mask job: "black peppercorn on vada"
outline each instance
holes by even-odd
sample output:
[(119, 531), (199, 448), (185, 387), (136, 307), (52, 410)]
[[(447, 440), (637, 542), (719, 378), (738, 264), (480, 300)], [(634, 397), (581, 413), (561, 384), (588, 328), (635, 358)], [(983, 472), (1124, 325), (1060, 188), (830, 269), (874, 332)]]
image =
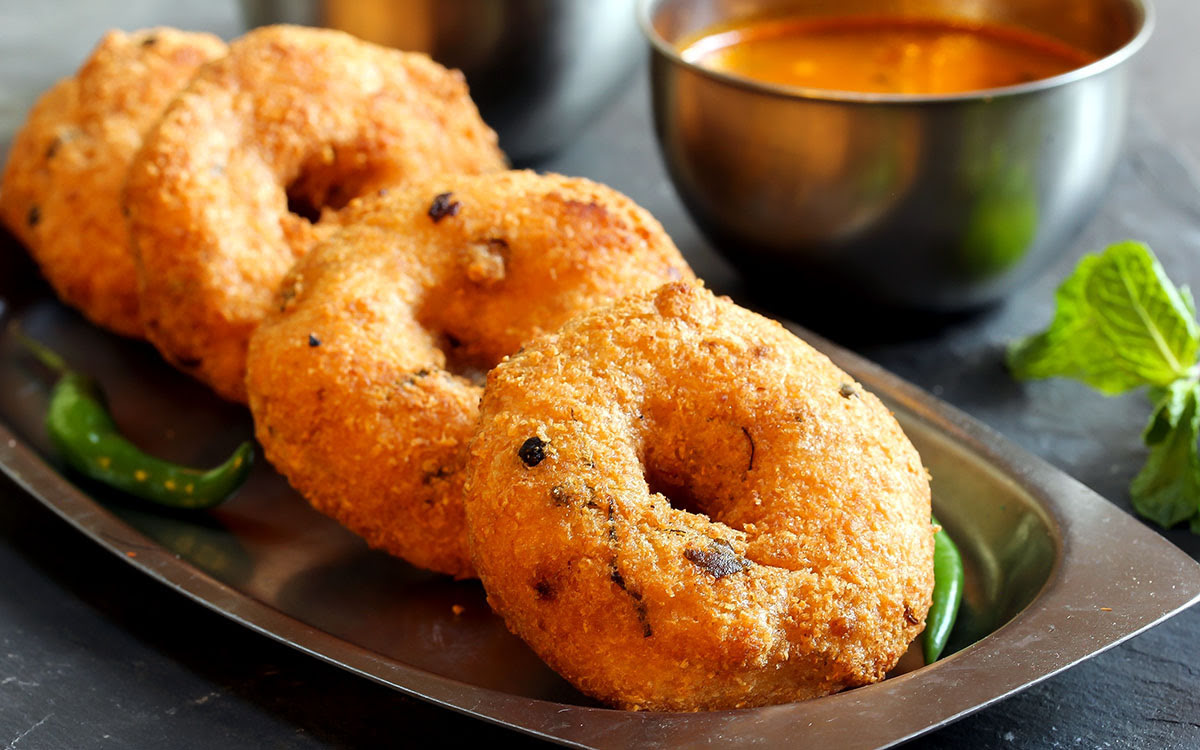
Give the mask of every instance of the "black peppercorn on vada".
[(283, 285), (277, 306), (255, 333), (249, 346), (247, 389), (258, 436), (267, 457), (316, 508), (338, 520), (373, 545), (425, 568), (463, 577), (472, 576), (461, 495), (466, 446), (475, 425), (483, 373), (534, 336), (557, 327), (571, 315), (629, 293), (650, 289), (672, 279), (692, 279), (692, 273), (657, 221), (623, 195), (587, 180), (520, 171), (478, 176), (448, 176), (352, 204), (346, 211), (346, 227), (294, 266)]
[(622, 708), (681, 711), (745, 707), (805, 699), (880, 680), (921, 631), (932, 598), (934, 537), (927, 475), (915, 450), (887, 409), (830, 361), (779, 325), (693, 285), (679, 282), (582, 315), (503, 362), (489, 374), (477, 432), (471, 444), (465, 498), (474, 562), (493, 608), (547, 663), (585, 693)]

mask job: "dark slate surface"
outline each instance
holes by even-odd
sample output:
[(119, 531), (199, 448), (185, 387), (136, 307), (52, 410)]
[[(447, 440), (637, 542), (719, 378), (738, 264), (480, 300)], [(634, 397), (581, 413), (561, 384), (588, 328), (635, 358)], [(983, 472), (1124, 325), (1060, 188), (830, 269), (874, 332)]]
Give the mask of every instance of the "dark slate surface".
[[(256, 748), (367, 747), (412, 744), (480, 745), (519, 739), (515, 735), (410, 699), (280, 646), (172, 593), (95, 546), (6, 480), (0, 478), (0, 740), (8, 749), (133, 747)], [(971, 414), (1071, 474), (1128, 512), (1126, 487), (1144, 459), (1138, 436), (1149, 409), (1140, 395), (1106, 399), (1068, 381), (1015, 385), (1001, 367), (1004, 342), (1044, 325), (1050, 315), (1053, 289), (1083, 252), (1129, 236), (1151, 242), (1174, 279), (1200, 287), (1200, 97), (1200, 59), (1193, 33), (1200, 27), (1200, 5), (1191, 0), (1158, 0), (1159, 31), (1137, 63), (1136, 112), (1128, 150), (1101, 210), (1054, 267), (1002, 305), (975, 316), (897, 331), (841, 325), (802, 314), (801, 320)], [(909, 745), (915, 748), (1200, 748), (1200, 608), (1195, 607), (1117, 648)], [(75, 66), (105, 28), (168, 24), (234, 35), (240, 24), (230, 2), (183, 5), (144, 0), (98, 3), (64, 0), (37, 5), (11, 2), (0, 3), (0, 141), (6, 141), (37, 92)], [(698, 235), (667, 182), (651, 140), (645, 83), (638, 82), (566, 152), (542, 167), (595, 178), (626, 192), (656, 214), (711, 286), (757, 304), (768, 303), (748, 290)], [(1172, 530), (1167, 538), (1200, 560), (1200, 538)], [(775, 313), (796, 316), (795, 307), (775, 301)]]

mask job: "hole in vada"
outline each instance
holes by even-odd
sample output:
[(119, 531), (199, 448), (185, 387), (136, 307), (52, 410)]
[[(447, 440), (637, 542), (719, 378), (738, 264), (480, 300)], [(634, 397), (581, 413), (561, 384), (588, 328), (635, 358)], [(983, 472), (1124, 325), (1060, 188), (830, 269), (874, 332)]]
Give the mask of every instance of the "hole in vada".
[(646, 467), (646, 479), (650, 493), (662, 495), (674, 509), (690, 513), (708, 515), (705, 509), (706, 503), (694, 493), (693, 489), (689, 487), (679, 478), (658, 470), (651, 466)]
[(673, 509), (705, 516), (711, 520), (739, 528), (736, 509), (746, 502), (753, 502), (749, 482), (762, 458), (751, 430), (746, 428), (742, 420), (719, 415), (705, 415), (682, 409), (672, 399), (661, 402), (647, 402), (643, 407), (645, 428), (642, 461), (649, 489), (666, 497)]
[(309, 157), (301, 166), (298, 173), (286, 187), (287, 205), (289, 212), (311, 223), (320, 221), (324, 212), (341, 210), (353, 199), (374, 190), (382, 177), (382, 169), (365, 154), (353, 149), (326, 146)]
[(443, 354), (445, 358), (443, 369), (454, 375), (464, 379), (476, 386), (483, 387), (486, 382), (487, 372), (496, 364), (484, 361), (478, 354), (474, 352), (458, 338), (449, 332), (442, 332), (435, 337), (435, 345)]

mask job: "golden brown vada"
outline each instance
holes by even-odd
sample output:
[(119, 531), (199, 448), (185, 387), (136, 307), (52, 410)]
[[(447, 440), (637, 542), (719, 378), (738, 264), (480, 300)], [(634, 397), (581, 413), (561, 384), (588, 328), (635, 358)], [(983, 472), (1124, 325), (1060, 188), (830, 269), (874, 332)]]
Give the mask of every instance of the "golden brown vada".
[(462, 472), (481, 394), (478, 376), (535, 335), (557, 327), (572, 314), (629, 293), (650, 289), (672, 279), (692, 279), (691, 271), (660, 225), (627, 197), (589, 180), (528, 172), (509, 172), (478, 176), (448, 176), (357, 202), (347, 209), (345, 228), (296, 264), (281, 287), (279, 305), (253, 335), (248, 354), (247, 390), (258, 438), (269, 461), (316, 507), (380, 548), (420, 566), (460, 577), (471, 576), (461, 495)]
[(279, 283), (294, 261), (338, 226), (338, 211), (354, 197), (435, 174), (493, 172), (506, 166), (494, 133), (480, 119), (461, 73), (446, 70), (423, 55), (382, 48), (337, 31), (285, 26), (259, 28), (230, 43), (228, 56), (204, 66), (150, 134), (132, 166), (125, 192), (133, 245), (139, 264), (142, 313), (148, 337), (170, 362), (203, 380), (228, 399), (244, 401), (245, 348), (251, 332), (270, 306)]
[(74, 76), (60, 81), (39, 98), (13, 141), (0, 188), (0, 218), (27, 247), (58, 296), (99, 325), (128, 336), (141, 336), (136, 273), (125, 222), (121, 212), (121, 186), (144, 134), (202, 63), (225, 54), (225, 44), (213, 35), (157, 28), (127, 33), (115, 30), (106, 34)]
[(931, 600), (933, 539), (928, 478), (916, 452), (886, 407), (822, 355), (780, 326), (692, 284), (677, 283), (583, 314), (504, 361), (489, 374), (468, 463), (465, 498), (474, 563), (494, 609), (546, 662), (584, 692), (621, 708), (680, 711), (744, 707), (806, 699), (882, 679), (921, 630)]

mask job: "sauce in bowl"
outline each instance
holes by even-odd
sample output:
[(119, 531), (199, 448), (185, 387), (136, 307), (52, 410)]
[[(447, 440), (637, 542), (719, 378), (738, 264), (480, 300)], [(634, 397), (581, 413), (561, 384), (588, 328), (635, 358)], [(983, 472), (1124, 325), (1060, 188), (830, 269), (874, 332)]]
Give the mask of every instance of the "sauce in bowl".
[(1055, 76), (1094, 62), (1099, 57), (1048, 36), (1013, 27), (948, 20), (876, 17), (804, 18), (763, 19), (709, 30), (680, 47), (683, 60), (711, 69), (764, 82), (804, 88), (890, 94), (951, 94), (1005, 87)]

